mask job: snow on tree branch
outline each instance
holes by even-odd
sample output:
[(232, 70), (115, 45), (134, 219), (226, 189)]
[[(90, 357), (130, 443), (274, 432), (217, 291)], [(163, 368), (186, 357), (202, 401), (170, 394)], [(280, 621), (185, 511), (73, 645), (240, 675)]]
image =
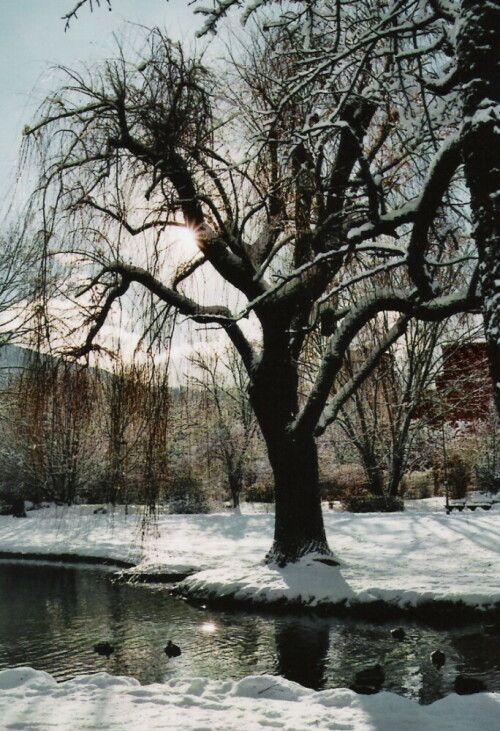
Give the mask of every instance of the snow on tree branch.
[[(100, 6), (102, 0), (78, 0), (78, 1), (71, 11), (70, 11), (61, 18), (66, 21), (65, 26), (65, 30), (68, 30), (72, 19), (77, 19), (77, 13), (83, 6), (88, 4), (92, 13), (93, 11), (93, 3), (95, 2), (97, 6)], [(112, 11), (111, 0), (105, 0), (109, 11)]]
[[(378, 292), (368, 297), (343, 318), (335, 334), (331, 337), (316, 378), (305, 405), (294, 423), (293, 429), (297, 431), (315, 429), (322, 418), (323, 410), (329, 397), (333, 383), (343, 364), (345, 354), (353, 340), (364, 326), (380, 312), (391, 311), (407, 315), (380, 341), (380, 346), (362, 368), (358, 377), (360, 382), (369, 375), (383, 353), (404, 332), (409, 316), (426, 321), (438, 321), (453, 314), (465, 311), (477, 312), (480, 308), (480, 298), (476, 293), (460, 292), (443, 297), (439, 297), (422, 305), (418, 300), (416, 291), (400, 291), (388, 290)], [(342, 394), (339, 398), (340, 407), (347, 397)], [(332, 409), (332, 421), (336, 412), (333, 404)]]

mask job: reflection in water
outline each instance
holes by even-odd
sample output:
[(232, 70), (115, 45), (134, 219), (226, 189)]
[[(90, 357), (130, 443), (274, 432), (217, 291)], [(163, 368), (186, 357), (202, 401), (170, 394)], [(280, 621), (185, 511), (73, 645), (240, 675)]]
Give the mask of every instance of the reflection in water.
[(317, 689), (324, 688), (326, 677), (326, 666), (330, 640), (330, 624), (323, 621), (309, 618), (294, 618), (290, 619), (284, 619), (276, 623), (276, 645), (277, 657), (276, 674), (281, 675), (306, 687)]
[[(167, 588), (113, 583), (109, 572), (101, 569), (0, 562), (0, 668), (27, 665), (46, 671), (61, 680), (80, 674), (102, 671), (136, 677), (143, 683), (160, 682), (170, 678), (196, 675), (205, 677), (237, 679), (250, 674), (278, 674), (312, 688), (350, 687), (358, 670), (380, 663), (385, 671), (384, 689), (428, 703), (452, 692), (455, 678), (459, 673), (479, 677), (491, 691), (500, 691), (500, 630), (477, 626), (439, 631), (419, 625), (405, 624), (406, 639), (396, 642), (389, 632), (393, 627), (336, 619), (204, 611), (168, 594)], [(109, 641), (116, 651), (108, 658), (96, 654), (92, 648), (100, 641)], [(432, 664), (430, 654), (438, 647), (446, 654), (447, 660), (441, 670)], [(169, 659), (163, 650), (169, 639), (182, 648), (182, 656)]]

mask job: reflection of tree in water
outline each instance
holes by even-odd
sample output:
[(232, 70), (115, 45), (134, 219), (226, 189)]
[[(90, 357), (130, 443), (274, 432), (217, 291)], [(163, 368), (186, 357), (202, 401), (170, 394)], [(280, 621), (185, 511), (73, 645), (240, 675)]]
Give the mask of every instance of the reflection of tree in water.
[(301, 684), (306, 687), (317, 689), (321, 689), (325, 687), (327, 658), (329, 649), (330, 626), (327, 622), (311, 619), (300, 618), (276, 620), (276, 640), (277, 662), (276, 672), (287, 679)]
[[(406, 639), (397, 642), (391, 635), (389, 625), (374, 625), (346, 620), (318, 621), (311, 620), (309, 632), (303, 630), (303, 624), (297, 624), (296, 640), (291, 633), (282, 641), (297, 645), (289, 650), (290, 664), (294, 670), (286, 676), (310, 687), (349, 687), (353, 685), (356, 673), (379, 663), (383, 666), (385, 673), (384, 690), (415, 698), (424, 703), (429, 703), (454, 690), (446, 676), (448, 670), (441, 671), (434, 667), (430, 660), (430, 653), (439, 646), (446, 648), (446, 637), (441, 633), (418, 626), (406, 626)], [(308, 633), (314, 635), (314, 630), (321, 637), (327, 636), (317, 644), (320, 656), (316, 661), (316, 676), (304, 667), (307, 656), (312, 664), (316, 644), (307, 637)], [(309, 676), (310, 682), (304, 681), (298, 675)]]
[[(177, 639), (185, 624), (189, 624), (188, 616), (192, 610), (183, 602), (176, 602), (163, 591), (156, 591), (145, 586), (108, 581), (104, 587), (104, 594), (103, 598), (106, 603), (106, 615), (104, 619), (109, 629), (108, 635), (115, 646), (115, 652), (107, 663), (107, 668), (111, 673), (128, 675), (139, 678), (143, 682), (162, 682), (167, 677), (172, 677), (177, 669), (176, 665), (169, 664), (164, 651), (168, 639)], [(180, 645), (184, 644), (181, 638)]]
[(268, 621), (263, 621), (261, 617), (255, 616), (245, 618), (238, 627), (238, 642), (234, 649), (237, 657), (242, 666), (248, 666), (249, 671), (255, 666), (261, 664), (263, 657), (261, 657), (269, 654), (269, 647), (272, 641), (271, 628)]
[(417, 699), (422, 703), (428, 704), (444, 696), (444, 673), (433, 666), (430, 657), (432, 651), (446, 644), (446, 636), (439, 632), (419, 625), (405, 625), (405, 638), (401, 641), (395, 640), (391, 635), (391, 625), (374, 625), (359, 623), (348, 623), (339, 630), (334, 644), (338, 659), (333, 685), (350, 685), (355, 672), (379, 662), (384, 668), (385, 678), (382, 690)]
[(1, 613), (2, 623), (11, 623), (14, 632), (14, 626), (28, 622), (33, 623), (33, 615), (27, 611), (27, 607), (32, 607), (35, 602), (40, 605), (41, 610), (36, 616), (36, 623), (40, 630), (50, 631), (54, 627), (66, 627), (71, 626), (78, 602), (78, 579), (74, 571), (70, 568), (55, 566), (44, 566), (41, 571), (38, 565), (14, 564), (4, 564), (2, 568), (2, 585), (0, 589), (0, 607), (8, 609), (4, 617)]
[(457, 631), (452, 635), (450, 643), (454, 650), (457, 673), (463, 673), (467, 675), (472, 675), (483, 680), (489, 692), (500, 692), (500, 679), (498, 674), (500, 670), (500, 626), (496, 624), (475, 627), (463, 632)]
[[(390, 635), (388, 630), (359, 622), (357, 623), (339, 620), (331, 625), (330, 629), (332, 636), (329, 663), (329, 687), (348, 687), (353, 684), (356, 673), (366, 668), (379, 663), (385, 667), (386, 654), (390, 645), (386, 635)], [(388, 638), (393, 642), (392, 638)]]
[[(61, 680), (78, 674), (103, 670), (118, 674), (129, 674), (147, 683), (187, 674), (224, 678), (237, 678), (248, 674), (275, 673), (310, 688), (350, 687), (358, 671), (380, 662), (384, 666), (385, 678), (383, 689), (428, 703), (454, 692), (453, 682), (458, 674), (480, 678), (490, 691), (500, 691), (500, 628), (477, 626), (434, 629), (420, 625), (405, 624), (406, 637), (396, 642), (389, 632), (394, 625), (376, 625), (351, 620), (203, 611), (168, 595), (166, 589), (112, 583), (109, 574), (93, 569), (5, 564), (0, 567), (0, 668), (30, 664), (53, 674)], [(116, 648), (109, 660), (92, 652), (94, 643), (108, 640)], [(169, 638), (182, 647), (181, 659), (168, 661), (163, 650)], [(439, 648), (446, 654), (446, 662), (440, 670), (430, 660), (431, 652)]]
[(0, 662), (2, 666), (15, 666), (31, 664), (40, 669), (52, 670), (51, 662), (62, 646), (74, 648), (77, 644), (73, 631), (75, 619), (79, 612), (81, 582), (85, 580), (85, 571), (76, 572), (73, 568), (56, 565), (3, 564), (0, 582), (0, 622), (2, 629), (2, 636), (0, 640)]
[(429, 704), (444, 697), (448, 692), (452, 692), (451, 686), (446, 692), (445, 690), (447, 669), (439, 669), (433, 666), (431, 662), (424, 658), (421, 664), (421, 686), (418, 697), (420, 703), (425, 704)]
[[(482, 680), (489, 691), (500, 692), (500, 628), (485, 629), (482, 625), (453, 628), (445, 632), (430, 630), (425, 632), (420, 643), (420, 653), (422, 681), (419, 697), (420, 702), (427, 704), (454, 692), (454, 680), (460, 673)], [(443, 650), (446, 656), (446, 661), (442, 668), (435, 668), (430, 661), (430, 653), (437, 648)]]

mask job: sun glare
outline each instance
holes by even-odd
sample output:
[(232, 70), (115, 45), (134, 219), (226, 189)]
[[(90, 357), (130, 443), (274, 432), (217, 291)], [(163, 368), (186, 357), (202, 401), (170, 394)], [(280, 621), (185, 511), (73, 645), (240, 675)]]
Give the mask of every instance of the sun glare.
[(200, 628), (202, 632), (207, 633), (213, 633), (217, 630), (217, 626), (215, 623), (211, 622), (206, 622), (202, 624)]
[(196, 232), (190, 228), (182, 226), (177, 228), (175, 233), (175, 237), (180, 248), (183, 256), (191, 257), (199, 253), (199, 249), (197, 243), (197, 239)]

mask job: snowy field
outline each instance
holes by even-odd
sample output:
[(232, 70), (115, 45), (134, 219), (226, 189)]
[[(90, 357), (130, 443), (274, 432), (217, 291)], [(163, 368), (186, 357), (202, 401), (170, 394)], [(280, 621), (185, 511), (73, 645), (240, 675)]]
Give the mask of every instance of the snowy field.
[(199, 572), (184, 582), (185, 589), (202, 593), (234, 594), (239, 599), (257, 599), (263, 602), (285, 598), (311, 605), (347, 600), (369, 601), (380, 599), (400, 605), (416, 605), (433, 599), (463, 601), (468, 604), (487, 606), (500, 601), (500, 503), (491, 510), (445, 514), (442, 498), (410, 502), (405, 513), (355, 515), (347, 512), (325, 511), (325, 523), (330, 545), (342, 563), (340, 570), (309, 560), (306, 572), (299, 564), (280, 570), (266, 568), (261, 562), (272, 541), (273, 515), (255, 512), (245, 505), (242, 515), (228, 512), (205, 515), (163, 515), (144, 529), (142, 513), (133, 511), (127, 516), (121, 507), (96, 516), (90, 506), (55, 507), (28, 512), (28, 519), (0, 518), (0, 552), (61, 554), (126, 561), (136, 565), (141, 572)]
[[(500, 505), (488, 511), (445, 514), (442, 499), (412, 502), (405, 513), (356, 515), (332, 511), (324, 513), (330, 544), (343, 564), (339, 570), (311, 560), (281, 570), (264, 567), (260, 561), (271, 544), (273, 516), (261, 513), (184, 516), (162, 516), (145, 531), (140, 513), (123, 514), (123, 508), (96, 515), (87, 505), (70, 508), (55, 507), (29, 512), (27, 520), (0, 516), (0, 552), (70, 555), (119, 560), (137, 564), (142, 571), (197, 571), (183, 583), (187, 591), (201, 596), (222, 594), (262, 602), (285, 599), (313, 606), (341, 600), (367, 602), (377, 599), (412, 606), (435, 599), (461, 600), (470, 605), (488, 607), (500, 601)], [(191, 678), (144, 686), (129, 678), (115, 678), (103, 673), (57, 684), (47, 673), (26, 669), (0, 671), (0, 728), (22, 730), (111, 729), (115, 731), (162, 729), (287, 729), (298, 731), (315, 728), (372, 731), (410, 730), (497, 731), (500, 727), (500, 694), (485, 693), (472, 696), (452, 695), (427, 707), (389, 693), (363, 697), (343, 688), (315, 692), (276, 677), (260, 676), (233, 682)]]

